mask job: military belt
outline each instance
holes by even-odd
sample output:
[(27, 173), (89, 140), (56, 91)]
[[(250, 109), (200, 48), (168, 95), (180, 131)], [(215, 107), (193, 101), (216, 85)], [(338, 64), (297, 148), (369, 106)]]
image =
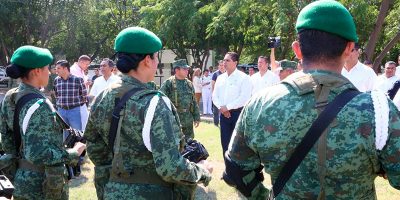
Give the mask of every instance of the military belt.
[(40, 173), (44, 173), (45, 171), (43, 166), (39, 166), (35, 165), (28, 161), (24, 159), (19, 159), (18, 162), (18, 168), (27, 170)]
[(171, 187), (174, 185), (165, 181), (155, 172), (154, 173), (150, 172), (146, 172), (141, 170), (135, 170), (135, 173), (131, 174), (127, 176), (121, 176), (117, 174), (113, 173), (111, 173), (110, 177), (110, 181), (125, 183), (136, 184), (150, 184), (173, 188)]

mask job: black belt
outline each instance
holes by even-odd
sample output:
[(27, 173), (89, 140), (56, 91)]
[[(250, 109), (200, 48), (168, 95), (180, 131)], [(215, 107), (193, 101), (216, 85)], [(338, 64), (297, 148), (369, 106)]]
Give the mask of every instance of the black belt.
[(82, 103), (82, 104), (70, 106), (59, 106), (57, 107), (61, 108), (65, 110), (69, 110), (74, 108), (83, 106), (85, 103)]
[(241, 112), (243, 108), (243, 107), (238, 108), (229, 110), (229, 112), (238, 112), (236, 111)]

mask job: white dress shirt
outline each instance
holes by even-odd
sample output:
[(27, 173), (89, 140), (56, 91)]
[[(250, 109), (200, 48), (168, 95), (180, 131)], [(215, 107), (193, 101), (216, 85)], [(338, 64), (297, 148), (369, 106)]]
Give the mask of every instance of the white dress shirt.
[(395, 75), (398, 77), (400, 77), (400, 65), (396, 67), (396, 70)]
[(250, 77), (246, 74), (236, 69), (229, 75), (226, 73), (221, 74), (216, 81), (212, 97), (214, 105), (219, 109), (223, 106), (226, 106), (228, 110), (242, 108), (251, 96), (252, 88)]
[(365, 92), (370, 91), (374, 88), (374, 84), (376, 81), (377, 76), (373, 70), (369, 67), (365, 65), (358, 61), (358, 63), (349, 71), (344, 67), (343, 66), (341, 74), (345, 77), (350, 80), (353, 85), (361, 92)]
[(374, 89), (377, 89), (383, 91), (385, 93), (389, 92), (387, 91), (393, 88), (395, 82), (400, 79), (396, 76), (396, 75), (389, 78), (387, 78), (385, 74), (383, 74), (378, 76), (375, 84), (374, 85)]
[(212, 86), (211, 84), (212, 78), (209, 74), (209, 76), (205, 77), (207, 76), (202, 76), (201, 81), (202, 86), (202, 90), (203, 92), (206, 91), (211, 91)]
[(89, 96), (95, 96), (95, 97), (112, 84), (116, 82), (121, 80), (120, 76), (112, 75), (106, 80), (105, 80), (104, 76), (99, 76), (101, 77), (96, 78), (90, 91)]
[(260, 72), (255, 73), (254, 75), (250, 77), (252, 84), (252, 95), (253, 95), (258, 92), (265, 88), (276, 84), (279, 83), (280, 79), (279, 76), (278, 76), (269, 70), (267, 70), (265, 74), (262, 76), (261, 76)]

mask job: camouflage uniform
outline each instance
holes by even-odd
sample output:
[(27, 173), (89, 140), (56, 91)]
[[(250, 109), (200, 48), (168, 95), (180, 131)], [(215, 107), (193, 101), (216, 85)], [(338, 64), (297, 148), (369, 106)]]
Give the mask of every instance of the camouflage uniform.
[[(386, 171), (390, 184), (400, 190), (400, 133), (399, 114), (393, 103), (389, 101), (389, 137), (385, 147), (381, 152), (375, 149), (375, 124), (374, 109), (370, 93), (362, 93), (349, 102), (341, 111), (302, 162), (276, 199), (317, 199), (320, 192), (325, 193), (325, 199), (376, 199), (374, 181), (381, 166)], [(254, 169), (263, 164), (267, 173), (271, 175), (272, 182), (276, 179), (281, 170), (316, 118), (321, 109), (315, 109), (316, 104), (322, 105), (333, 100), (335, 96), (348, 88), (355, 88), (348, 80), (341, 75), (326, 71), (315, 70), (307, 72), (298, 72), (287, 78), (285, 82), (266, 90), (250, 100), (239, 118), (236, 128), (236, 134), (232, 137), (231, 146), (228, 152), (233, 161), (246, 170)], [(252, 199), (265, 199), (269, 192), (261, 183), (252, 191)], [(299, 87), (294, 87), (287, 83), (296, 83)]]
[(164, 94), (170, 98), (172, 102), (175, 106), (177, 110), (182, 127), (182, 131), (185, 135), (185, 139), (194, 138), (193, 123), (195, 121), (200, 121), (200, 117), (199, 108), (196, 101), (194, 94), (194, 89), (191, 81), (186, 78), (183, 80), (176, 79), (174, 75), (168, 79), (162, 84), (160, 89)]
[[(71, 150), (66, 151), (62, 145), (63, 140), (62, 129), (62, 124), (57, 120), (53, 111), (47, 103), (42, 103), (38, 109), (33, 114), (24, 135), (21, 129), (21, 140), (22, 146), (21, 155), (24, 166), (20, 163), (13, 182), (15, 189), (13, 195), (15, 199), (68, 199), (68, 188), (66, 172), (64, 163), (75, 164), (78, 160), (78, 152)], [(1, 106), (1, 120), (0, 120), (2, 148), (8, 154), (16, 155), (16, 151), (13, 132), (13, 117), (16, 103), (21, 96), (30, 93), (37, 93), (44, 96), (39, 90), (27, 84), (21, 83), (18, 88), (14, 88), (7, 92)], [(27, 111), (38, 99), (33, 99), (26, 103), (21, 110), (19, 120), (20, 126), (22, 130), (22, 123)]]
[[(179, 199), (173, 188), (179, 185), (195, 186), (199, 182), (203, 182), (206, 186), (211, 179), (209, 172), (179, 155), (183, 137), (179, 127), (179, 120), (174, 109), (170, 111), (164, 101), (160, 100), (157, 106), (150, 132), (151, 153), (145, 146), (142, 135), (144, 119), (150, 101), (154, 95), (162, 95), (158, 91), (150, 89), (148, 84), (144, 84), (129, 76), (123, 75), (121, 83), (117, 83), (99, 94), (94, 103), (85, 134), (88, 141), (87, 148), (88, 154), (95, 166), (95, 185), (99, 199), (160, 199)], [(115, 139), (115, 145), (110, 145), (108, 139), (112, 113), (115, 105), (114, 101), (116, 97), (133, 88), (144, 88), (132, 96), (126, 103), (120, 127), (120, 136)], [(117, 154), (115, 148), (120, 149)]]

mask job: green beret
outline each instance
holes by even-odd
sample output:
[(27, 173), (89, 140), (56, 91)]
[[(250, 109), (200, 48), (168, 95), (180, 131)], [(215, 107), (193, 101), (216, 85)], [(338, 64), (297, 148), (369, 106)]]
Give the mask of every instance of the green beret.
[(351, 41), (357, 42), (358, 38), (355, 25), (353, 18), (348, 10), (340, 3), (336, 1), (332, 0), (322, 0), (311, 3), (302, 9), (297, 19), (296, 27), (297, 33), (304, 29), (313, 29), (322, 31), (334, 34), (344, 38)]
[(179, 68), (177, 67), (182, 68), (190, 68), (187, 64), (186, 60), (184, 59), (181, 59), (177, 60), (172, 63), (174, 69), (175, 68)]
[(146, 54), (150, 54), (154, 53), (158, 51), (162, 48), (162, 43), (160, 39), (152, 32), (144, 28), (138, 27), (130, 27), (121, 31), (117, 36), (115, 40), (114, 50), (117, 52), (126, 53)]
[(279, 64), (280, 62), (280, 67), (277, 69), (281, 70), (290, 69), (296, 70), (297, 68), (297, 62), (293, 61), (290, 61), (285, 59), (285, 60), (280, 61)]
[(48, 49), (32, 46), (26, 45), (28, 46), (22, 46), (17, 49), (13, 54), (11, 58), (11, 63), (14, 64), (21, 66), (21, 67), (34, 69), (35, 68), (40, 68), (48, 65), (53, 61), (53, 57), (49, 50)]

